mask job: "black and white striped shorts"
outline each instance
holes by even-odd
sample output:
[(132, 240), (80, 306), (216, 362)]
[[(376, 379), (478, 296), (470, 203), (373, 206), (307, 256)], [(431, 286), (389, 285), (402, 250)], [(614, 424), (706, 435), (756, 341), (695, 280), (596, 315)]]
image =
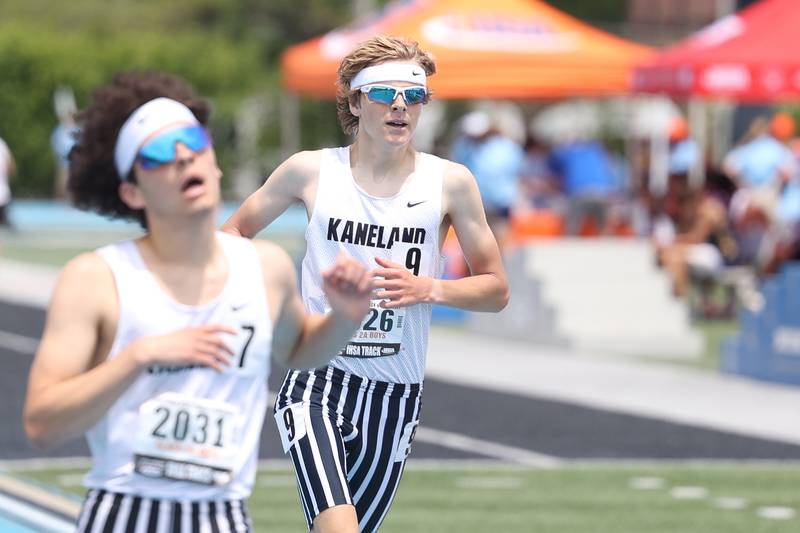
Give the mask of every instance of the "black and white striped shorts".
[(89, 489), (77, 522), (77, 532), (83, 533), (236, 533), (252, 531), (252, 524), (243, 500), (222, 500), (192, 501), (153, 499), (95, 489)]
[(298, 488), (307, 524), (311, 530), (314, 518), (325, 509), (342, 504), (351, 504), (355, 506), (361, 532), (376, 532), (384, 519), (395, 496), (419, 419), (422, 388), (420, 384), (396, 384), (365, 379), (332, 367), (309, 371), (289, 371), (277, 397), (274, 411), (285, 453), (290, 453), (298, 482)]

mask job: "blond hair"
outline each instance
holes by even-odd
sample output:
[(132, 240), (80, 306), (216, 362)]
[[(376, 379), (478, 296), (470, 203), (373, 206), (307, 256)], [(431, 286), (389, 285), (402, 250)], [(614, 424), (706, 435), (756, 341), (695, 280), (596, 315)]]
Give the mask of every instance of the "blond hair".
[(337, 113), (341, 127), (346, 134), (353, 134), (357, 132), (359, 120), (350, 110), (350, 104), (357, 106), (359, 102), (359, 93), (351, 91), (350, 86), (351, 80), (364, 68), (389, 61), (415, 61), (429, 77), (436, 72), (436, 66), (433, 58), (419, 47), (417, 42), (396, 37), (382, 36), (377, 36), (361, 43), (341, 61), (338, 71), (336, 103), (337, 107)]

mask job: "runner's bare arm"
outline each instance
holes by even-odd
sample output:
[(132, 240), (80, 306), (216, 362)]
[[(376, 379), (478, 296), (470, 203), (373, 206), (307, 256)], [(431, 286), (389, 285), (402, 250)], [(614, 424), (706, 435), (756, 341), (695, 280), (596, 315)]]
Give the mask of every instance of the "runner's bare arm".
[(39, 446), (47, 447), (80, 435), (97, 423), (144, 369), (154, 362), (177, 364), (202, 364), (221, 370), (227, 363), (230, 351), (220, 337), (219, 333), (236, 333), (228, 328), (213, 325), (182, 330), (165, 336), (142, 338), (122, 350), (111, 360), (106, 359), (114, 332), (118, 304), (113, 276), (103, 260), (95, 254), (88, 252), (67, 263), (54, 292), (43, 336), (31, 368), (24, 412), (24, 425), (29, 438)]
[(305, 310), (299, 294), (294, 266), (285, 251), (271, 243), (259, 241), (257, 245), (262, 259), (268, 295), (270, 312), (274, 322), (272, 353), (277, 361), (290, 368), (315, 368), (327, 364), (349, 340), (367, 313), (372, 292), (371, 276), (365, 267), (345, 254), (340, 254), (333, 266), (323, 273), (324, 289), (332, 311), (324, 315), (308, 314)]
[(444, 209), (450, 218), (470, 271), (471, 276), (456, 280), (433, 280), (433, 302), (476, 311), (500, 311), (508, 304), (509, 290), (507, 278), (498, 246), (493, 234), (487, 223), (476, 181), (470, 172), (464, 166), (449, 162), (445, 176)]
[(457, 280), (445, 280), (415, 276), (402, 266), (376, 257), (379, 268), (373, 270), (373, 275), (382, 278), (375, 281), (375, 287), (382, 290), (376, 295), (384, 300), (381, 307), (390, 308), (402, 307), (419, 303), (432, 303), (476, 311), (501, 311), (507, 303), (509, 296), (508, 284), (497, 243), (487, 223), (475, 179), (465, 166), (449, 162), (445, 174), (443, 211), (449, 218), (455, 230), (469, 267), (471, 275)]
[(295, 154), (278, 166), (259, 189), (252, 193), (223, 225), (222, 230), (235, 235), (252, 238), (296, 202), (302, 201), (310, 214), (316, 187), (316, 178), (319, 172), (319, 164), (320, 152), (305, 151)]

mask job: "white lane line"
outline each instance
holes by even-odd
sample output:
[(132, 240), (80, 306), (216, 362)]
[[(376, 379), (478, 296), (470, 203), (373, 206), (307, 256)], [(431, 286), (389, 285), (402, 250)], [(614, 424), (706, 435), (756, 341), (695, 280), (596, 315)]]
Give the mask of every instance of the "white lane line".
[[(2, 509), (4, 515), (10, 515), (12, 519), (19, 522), (24, 525), (35, 527), (34, 531), (45, 531), (55, 533), (70, 533), (75, 531), (75, 525), (74, 520), (69, 520), (53, 515), (13, 498), (7, 497), (0, 493), (0, 509)], [(75, 515), (77, 519), (77, 512)]]
[(57, 480), (59, 485), (65, 487), (80, 487), (84, 486), (84, 474), (62, 474), (57, 476)]
[(460, 477), (453, 482), (457, 488), (471, 490), (516, 490), (523, 486), (523, 480), (519, 478), (509, 477)]
[(0, 347), (6, 348), (19, 353), (27, 355), (34, 355), (39, 345), (39, 339), (34, 338), (2, 330), (0, 330)]
[(0, 477), (0, 492), (11, 497), (33, 503), (53, 511), (61, 513), (68, 516), (77, 516), (80, 506), (74, 499), (50, 492), (45, 488), (37, 484), (33, 484), (24, 479), (2, 474)]
[(636, 490), (657, 490), (665, 487), (665, 481), (663, 478), (651, 476), (642, 476), (640, 477), (634, 477), (629, 479), (629, 487)]
[(559, 458), (516, 447), (501, 444), (481, 439), (477, 439), (460, 434), (423, 427), (418, 427), (416, 434), (416, 439), (423, 442), (461, 451), (478, 454), (513, 463), (544, 468), (559, 466), (563, 463)]
[(738, 510), (743, 509), (747, 507), (749, 503), (747, 499), (742, 497), (729, 497), (717, 497), (714, 501), (714, 506), (721, 509), (728, 510)]
[(295, 476), (270, 474), (259, 478), (256, 482), (256, 486), (265, 488), (272, 487), (295, 487), (297, 483)]
[(16, 470), (22, 471), (27, 470), (36, 471), (58, 469), (81, 469), (88, 470), (91, 465), (91, 459), (87, 457), (66, 457), (62, 458), (40, 458), (18, 459), (6, 460), (0, 461), (0, 471), (5, 470), (11, 471)]
[(767, 506), (763, 507), (759, 507), (757, 511), (758, 516), (766, 519), (777, 520), (790, 520), (794, 518), (796, 514), (795, 510), (793, 508), (778, 506)]
[(674, 499), (683, 500), (693, 500), (704, 499), (709, 496), (708, 488), (696, 486), (676, 486), (669, 492)]

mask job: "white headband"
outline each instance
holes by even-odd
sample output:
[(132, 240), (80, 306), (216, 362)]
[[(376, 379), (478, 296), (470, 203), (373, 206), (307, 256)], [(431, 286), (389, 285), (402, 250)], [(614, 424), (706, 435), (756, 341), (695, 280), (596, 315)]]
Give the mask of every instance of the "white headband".
[(126, 180), (135, 160), (139, 149), (144, 141), (151, 135), (169, 125), (177, 123), (183, 123), (198, 124), (197, 119), (188, 107), (181, 103), (165, 97), (160, 97), (145, 103), (134, 111), (124, 123), (117, 137), (114, 154), (115, 165), (121, 180)]
[(426, 75), (424, 69), (416, 64), (412, 64), (393, 62), (388, 62), (364, 68), (356, 74), (350, 83), (350, 89), (354, 90), (366, 85), (372, 84), (377, 82), (402, 81), (426, 87)]

